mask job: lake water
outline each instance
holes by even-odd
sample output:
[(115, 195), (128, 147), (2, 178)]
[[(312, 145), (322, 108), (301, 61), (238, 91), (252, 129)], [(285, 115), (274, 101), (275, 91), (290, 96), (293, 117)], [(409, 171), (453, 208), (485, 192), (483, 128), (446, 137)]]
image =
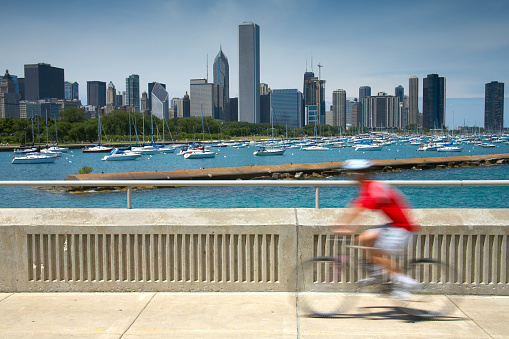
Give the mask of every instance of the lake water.
[[(3, 180), (64, 180), (68, 174), (76, 174), (84, 166), (92, 167), (94, 172), (119, 172), (162, 171), (185, 169), (299, 163), (334, 162), (353, 158), (386, 159), (487, 154), (509, 153), (509, 145), (501, 143), (495, 148), (483, 148), (471, 145), (464, 145), (464, 150), (460, 153), (416, 152), (417, 146), (395, 145), (384, 147), (383, 151), (357, 152), (351, 147), (321, 152), (306, 152), (299, 149), (288, 149), (283, 156), (265, 157), (257, 157), (252, 154), (257, 148), (253, 146), (238, 149), (230, 147), (215, 149), (217, 153), (216, 158), (206, 159), (185, 159), (175, 153), (144, 156), (134, 161), (118, 162), (100, 161), (105, 154), (83, 154), (80, 149), (71, 150), (53, 164), (12, 165), (11, 161), (13, 153), (0, 152), (0, 171)], [(315, 203), (314, 188), (252, 187), (188, 187), (134, 191), (132, 198), (133, 208), (252, 208), (286, 207), (313, 208)], [(408, 197), (412, 206), (419, 208), (509, 208), (509, 187), (403, 187), (399, 189)], [(25, 187), (2, 187), (1, 192), (0, 208), (24, 208), (29, 207), (44, 208), (72, 207), (87, 208), (97, 207), (106, 208), (125, 208), (127, 204), (126, 192), (104, 193), (89, 193), (73, 194), (48, 191)], [(411, 170), (394, 173), (379, 173), (374, 178), (381, 180), (509, 180), (509, 165), (498, 165), (435, 170), (415, 171)], [(352, 187), (333, 187), (320, 189), (321, 208), (344, 207), (355, 194), (357, 189)], [(342, 176), (325, 179), (328, 180), (344, 180), (349, 178)]]

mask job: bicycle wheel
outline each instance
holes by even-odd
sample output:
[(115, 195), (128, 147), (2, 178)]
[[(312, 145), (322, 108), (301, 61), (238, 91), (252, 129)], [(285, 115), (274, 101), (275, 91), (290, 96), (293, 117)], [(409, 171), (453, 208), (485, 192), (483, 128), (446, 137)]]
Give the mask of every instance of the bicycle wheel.
[(340, 257), (317, 257), (303, 263), (302, 266), (298, 267), (296, 272), (297, 282), (298, 303), (301, 310), (313, 316), (325, 317), (339, 314), (349, 307), (353, 302), (351, 293), (338, 292), (342, 290), (347, 278), (349, 265), (346, 263), (347, 259)]
[(454, 304), (447, 295), (447, 283), (455, 281), (456, 275), (456, 271), (453, 267), (434, 259), (419, 259), (410, 263), (407, 268), (406, 273), (422, 285), (419, 288), (413, 291), (409, 297), (398, 301), (399, 308), (404, 312), (410, 315), (421, 318), (433, 318), (442, 316), (448, 313), (454, 308)]

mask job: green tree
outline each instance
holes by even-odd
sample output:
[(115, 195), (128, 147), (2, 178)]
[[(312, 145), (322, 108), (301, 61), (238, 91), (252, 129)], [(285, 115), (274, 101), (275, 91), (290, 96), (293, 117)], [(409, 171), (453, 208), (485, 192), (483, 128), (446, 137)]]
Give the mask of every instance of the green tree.
[(87, 116), (83, 110), (75, 107), (67, 107), (60, 111), (59, 115), (62, 121), (73, 123), (77, 123), (84, 122), (87, 120)]

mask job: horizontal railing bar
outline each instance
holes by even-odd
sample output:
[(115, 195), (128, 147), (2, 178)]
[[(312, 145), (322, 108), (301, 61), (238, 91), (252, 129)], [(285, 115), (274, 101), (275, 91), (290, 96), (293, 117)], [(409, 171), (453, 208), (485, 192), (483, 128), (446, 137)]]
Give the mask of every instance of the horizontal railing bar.
[[(213, 186), (258, 186), (323, 187), (356, 186), (359, 182), (352, 180), (101, 180), (69, 181), (59, 180), (53, 181), (49, 180), (47, 181), (0, 181), (0, 187), (25, 186), (35, 187), (42, 186), (83, 187), (96, 187), (100, 186), (113, 187), (135, 187), (146, 186), (169, 187)], [(394, 186), (495, 186), (509, 186), (509, 180), (387, 180), (381, 182)]]

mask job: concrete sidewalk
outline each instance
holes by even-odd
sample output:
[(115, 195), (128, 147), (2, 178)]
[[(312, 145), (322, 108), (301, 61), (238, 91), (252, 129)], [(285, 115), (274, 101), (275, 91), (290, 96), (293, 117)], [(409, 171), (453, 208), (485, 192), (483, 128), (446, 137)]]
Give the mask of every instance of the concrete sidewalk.
[(72, 337), (107, 338), (294, 338), (325, 338), (329, 337), (382, 338), (396, 337), (405, 338), (437, 337), (452, 338), (509, 338), (509, 297), (464, 296), (451, 298), (460, 305), (448, 316), (432, 321), (417, 321), (395, 309), (387, 298), (361, 298), (355, 307), (343, 314), (334, 318), (309, 318), (298, 311), (295, 293), (154, 293), (146, 292), (141, 293), (0, 293), (0, 337), (13, 338), (24, 338), (32, 336), (37, 338)]

